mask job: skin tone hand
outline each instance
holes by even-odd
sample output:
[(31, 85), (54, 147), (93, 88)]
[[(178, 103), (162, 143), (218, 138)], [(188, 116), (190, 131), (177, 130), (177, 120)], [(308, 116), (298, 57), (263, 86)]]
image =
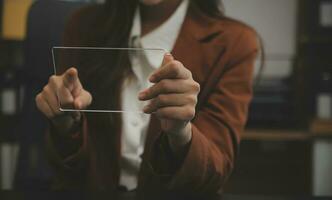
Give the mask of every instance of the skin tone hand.
[(55, 128), (59, 132), (68, 133), (76, 122), (80, 120), (81, 116), (80, 112), (70, 112), (70, 114), (60, 111), (60, 105), (64, 108), (68, 108), (83, 109), (90, 105), (92, 101), (92, 97), (90, 93), (84, 90), (79, 79), (77, 70), (74, 68), (70, 68), (63, 74), (59, 76), (54, 75), (49, 78), (49, 82), (43, 89), (36, 97), (36, 103), (37, 107), (51, 122)]
[(183, 64), (175, 60), (171, 54), (165, 54), (162, 66), (158, 69), (150, 76), (149, 81), (155, 84), (149, 88), (144, 90), (139, 93), (139, 100), (144, 101), (151, 100), (149, 104), (143, 109), (144, 112), (149, 114), (154, 113), (161, 121), (162, 131), (167, 134), (172, 150), (176, 152), (181, 150), (181, 148), (190, 142), (192, 135), (190, 121), (195, 117), (195, 107), (197, 103), (197, 96), (200, 90), (200, 85), (193, 80), (191, 72), (183, 66)]

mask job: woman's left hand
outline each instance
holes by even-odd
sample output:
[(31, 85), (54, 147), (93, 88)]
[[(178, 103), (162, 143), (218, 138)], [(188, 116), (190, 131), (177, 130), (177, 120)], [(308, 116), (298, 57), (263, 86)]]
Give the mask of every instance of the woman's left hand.
[(194, 81), (191, 72), (183, 66), (181, 62), (175, 60), (171, 54), (165, 54), (162, 66), (150, 76), (149, 81), (155, 84), (149, 88), (144, 90), (139, 93), (139, 99), (142, 101), (151, 100), (148, 105), (144, 107), (143, 111), (150, 114), (155, 113), (161, 121), (162, 131), (166, 133), (176, 146), (182, 146), (188, 143), (191, 139), (191, 125), (190, 121), (195, 117), (195, 109), (197, 101), (197, 97), (200, 90), (200, 85)]

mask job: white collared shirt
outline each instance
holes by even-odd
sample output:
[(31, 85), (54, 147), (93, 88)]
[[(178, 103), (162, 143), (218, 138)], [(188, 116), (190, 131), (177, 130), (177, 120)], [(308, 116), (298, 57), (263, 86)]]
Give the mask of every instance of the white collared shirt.
[[(138, 175), (142, 159), (141, 158), (144, 148), (148, 125), (150, 119), (150, 115), (132, 112), (122, 114), (121, 156), (121, 167), (119, 184), (126, 187), (130, 190), (137, 188)], [(170, 53), (174, 46), (184, 21), (187, 10), (189, 4), (189, 0), (183, 0), (183, 1), (169, 19), (168, 19), (161, 25), (143, 37), (141, 37), (141, 20), (139, 8), (137, 8), (133, 21), (130, 37), (130, 46), (138, 48), (154, 48), (163, 49)], [(152, 51), (146, 51), (142, 54), (130, 55), (134, 77), (127, 78), (123, 83), (121, 97), (123, 110), (128, 110), (137, 111), (143, 109), (143, 104), (137, 100), (137, 94), (142, 90), (151, 86), (152, 84), (148, 82), (148, 78), (151, 73), (160, 66), (163, 56), (160, 52), (156, 53)]]

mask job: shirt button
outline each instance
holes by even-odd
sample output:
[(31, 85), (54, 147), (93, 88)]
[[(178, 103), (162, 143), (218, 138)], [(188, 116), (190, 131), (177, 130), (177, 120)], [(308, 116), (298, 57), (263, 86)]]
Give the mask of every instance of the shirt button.
[(139, 126), (138, 125), (138, 121), (137, 120), (133, 120), (132, 122), (131, 120), (131, 125), (135, 127)]

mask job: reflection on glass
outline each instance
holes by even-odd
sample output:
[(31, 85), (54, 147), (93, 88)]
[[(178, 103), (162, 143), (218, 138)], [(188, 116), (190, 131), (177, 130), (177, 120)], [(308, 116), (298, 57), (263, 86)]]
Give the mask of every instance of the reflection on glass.
[[(164, 54), (167, 52), (162, 49), (119, 48), (104, 48), (82, 47), (53, 47), (52, 52), (54, 68), (54, 74), (58, 76), (62, 75), (71, 68), (75, 68), (78, 73), (78, 79), (83, 88), (91, 94), (93, 100), (89, 106), (84, 108), (76, 108), (71, 104), (61, 103), (60, 99), (63, 99), (66, 93), (57, 90), (57, 95), (59, 102), (61, 111), (101, 112), (142, 112), (143, 108), (148, 102), (142, 102), (138, 100), (138, 92), (153, 85), (148, 80), (150, 74), (156, 69), (150, 66), (161, 66)], [(121, 103), (114, 103), (116, 102), (125, 102), (129, 97), (132, 106), (121, 107)], [(121, 92), (124, 87), (132, 89), (129, 91)], [(111, 98), (122, 98), (117, 101)]]

